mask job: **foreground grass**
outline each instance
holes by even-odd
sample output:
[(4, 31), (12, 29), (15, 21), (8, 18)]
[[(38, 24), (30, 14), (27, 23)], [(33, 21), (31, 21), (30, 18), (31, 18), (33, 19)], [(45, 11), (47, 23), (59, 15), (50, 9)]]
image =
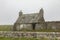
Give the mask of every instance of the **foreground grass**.
[(0, 37), (0, 40), (49, 40), (46, 38), (12, 38)]
[(9, 38), (1, 37), (0, 40), (38, 40), (40, 39), (32, 38)]
[(25, 37), (21, 38), (14, 38), (4, 37), (0, 37), (0, 40), (57, 40), (59, 39), (55, 38), (50, 39), (45, 37), (39, 38), (23, 38)]

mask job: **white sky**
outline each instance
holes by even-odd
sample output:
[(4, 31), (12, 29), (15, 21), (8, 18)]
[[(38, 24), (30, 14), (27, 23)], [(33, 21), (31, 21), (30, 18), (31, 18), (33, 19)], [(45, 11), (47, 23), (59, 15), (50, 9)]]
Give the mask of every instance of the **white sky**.
[(39, 12), (39, 11), (42, 7), (44, 10), (44, 17), (45, 21), (60, 21), (60, 0), (0, 0), (0, 25), (3, 24), (3, 25), (6, 24), (14, 24), (18, 17), (19, 12), (18, 14), (18, 12), (21, 10), (25, 13)]

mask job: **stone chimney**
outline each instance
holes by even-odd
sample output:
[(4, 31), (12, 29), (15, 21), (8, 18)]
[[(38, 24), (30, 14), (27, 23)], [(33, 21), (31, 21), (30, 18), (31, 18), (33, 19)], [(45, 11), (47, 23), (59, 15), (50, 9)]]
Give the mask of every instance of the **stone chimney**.
[(40, 17), (43, 17), (43, 14), (44, 12), (42, 7), (39, 12)]
[(19, 15), (20, 17), (23, 13), (22, 10), (20, 10)]

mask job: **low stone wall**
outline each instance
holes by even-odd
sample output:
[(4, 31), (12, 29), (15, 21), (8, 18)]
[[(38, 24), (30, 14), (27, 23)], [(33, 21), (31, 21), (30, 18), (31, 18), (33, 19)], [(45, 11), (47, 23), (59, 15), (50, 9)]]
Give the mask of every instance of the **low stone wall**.
[(56, 37), (60, 37), (60, 32), (25, 32), (13, 31), (0, 31), (0, 37), (23, 37), (32, 38), (32, 37), (36, 38), (45, 37), (49, 37), (53, 38)]

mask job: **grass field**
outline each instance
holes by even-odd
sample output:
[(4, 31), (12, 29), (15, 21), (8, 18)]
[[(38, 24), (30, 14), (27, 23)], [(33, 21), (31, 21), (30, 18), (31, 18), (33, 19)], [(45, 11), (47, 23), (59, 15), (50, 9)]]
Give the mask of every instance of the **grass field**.
[[(57, 29), (58, 30), (46, 29), (42, 29), (38, 30), (37, 31), (35, 30), (29, 30), (31, 31), (27, 30), (20, 30), (23, 31), (26, 32), (24, 31), (29, 32), (60, 32), (60, 28), (59, 30)], [(13, 29), (13, 25), (0, 25), (0, 31), (12, 31)]]
[(11, 31), (13, 26), (14, 25), (0, 25), (0, 31)]

